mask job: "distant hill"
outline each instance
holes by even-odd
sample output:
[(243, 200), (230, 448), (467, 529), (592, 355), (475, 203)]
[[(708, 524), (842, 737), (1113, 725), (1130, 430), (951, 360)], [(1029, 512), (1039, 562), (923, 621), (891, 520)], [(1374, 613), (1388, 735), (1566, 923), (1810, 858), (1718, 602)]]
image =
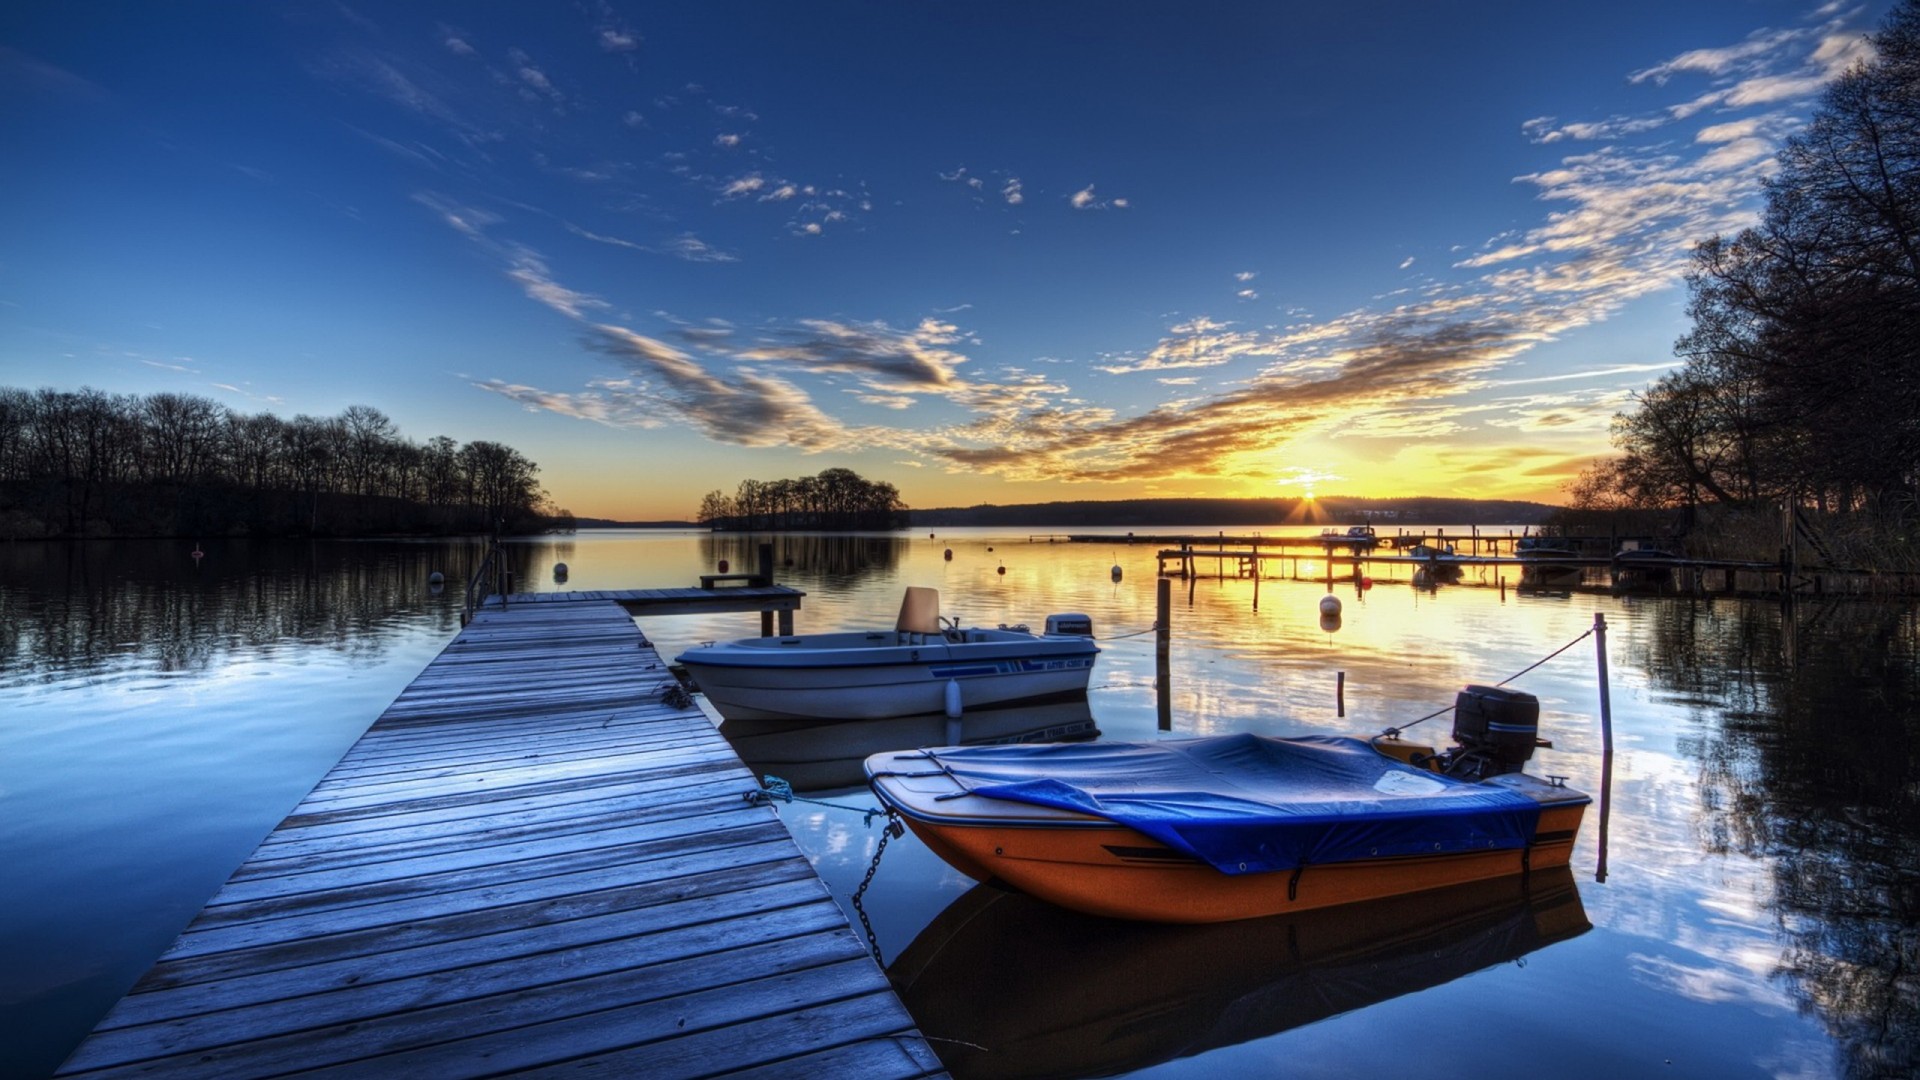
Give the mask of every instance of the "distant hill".
[(1538, 524), (1559, 508), (1548, 504), (1513, 500), (1480, 500), (1430, 497), (1387, 499), (1330, 497), (1315, 499), (1311, 518), (1302, 511), (1302, 499), (1219, 499), (1195, 498), (1076, 501), (911, 510), (909, 516), (912, 527), (1017, 526), (1171, 526), (1214, 525), (1270, 526), (1291, 521), (1328, 525), (1373, 522), (1377, 524), (1522, 525)]
[(609, 519), (587, 518), (575, 518), (575, 528), (580, 529), (611, 528), (639, 528), (682, 529), (702, 527), (691, 521), (618, 521)]

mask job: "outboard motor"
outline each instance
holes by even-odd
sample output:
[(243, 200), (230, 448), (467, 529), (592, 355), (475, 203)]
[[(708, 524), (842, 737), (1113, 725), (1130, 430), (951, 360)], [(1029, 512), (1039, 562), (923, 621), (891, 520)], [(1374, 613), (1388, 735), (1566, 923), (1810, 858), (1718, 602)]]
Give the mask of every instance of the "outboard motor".
[(1452, 737), (1458, 747), (1447, 754), (1444, 771), (1451, 775), (1475, 778), (1517, 771), (1543, 743), (1538, 738), (1539, 701), (1533, 694), (1497, 687), (1467, 685), (1456, 696)]
[(1092, 618), (1086, 614), (1072, 613), (1063, 613), (1046, 616), (1044, 634), (1048, 636), (1070, 636), (1093, 637)]

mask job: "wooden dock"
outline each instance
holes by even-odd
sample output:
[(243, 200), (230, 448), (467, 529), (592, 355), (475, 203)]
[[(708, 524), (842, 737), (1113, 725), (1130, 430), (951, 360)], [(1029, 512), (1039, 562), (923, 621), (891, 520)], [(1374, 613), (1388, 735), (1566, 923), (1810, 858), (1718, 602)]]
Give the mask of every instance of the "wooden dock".
[(756, 781), (702, 713), (666, 703), (673, 680), (616, 595), (538, 594), (486, 605), (267, 839), (61, 1068), (60, 1076), (260, 1077), (313, 1072), (342, 1076), (473, 1077), (523, 1073), (666, 1077), (722, 1075), (909, 1077), (940, 1075), (942, 1069), (867, 949), (772, 810), (745, 801)]

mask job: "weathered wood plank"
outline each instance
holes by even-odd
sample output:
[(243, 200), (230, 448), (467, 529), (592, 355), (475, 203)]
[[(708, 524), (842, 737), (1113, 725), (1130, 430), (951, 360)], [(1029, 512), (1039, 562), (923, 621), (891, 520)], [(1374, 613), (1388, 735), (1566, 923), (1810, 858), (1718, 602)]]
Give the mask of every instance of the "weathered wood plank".
[[(87, 1055), (74, 1063), (89, 1068), (199, 1051), (333, 1025), (349, 1024), (503, 993), (553, 988), (577, 980), (625, 973), (641, 955), (650, 966), (706, 957), (716, 965), (754, 964), (762, 956), (741, 951), (757, 946), (771, 947), (788, 939), (847, 932), (837, 909), (817, 893), (803, 904), (776, 909), (732, 912), (722, 921), (696, 914), (693, 904), (674, 905), (680, 921), (649, 927), (620, 913), (566, 925), (577, 934), (599, 926), (601, 935), (572, 945), (555, 934), (522, 933), (511, 943), (502, 935), (466, 944), (460, 955), (481, 960), (462, 967), (442, 962), (431, 971), (395, 978), (393, 968), (406, 959), (382, 954), (375, 963), (361, 965), (367, 977), (325, 991), (278, 998), (259, 998), (260, 985), (247, 986), (249, 997), (231, 999), (225, 1007), (179, 1019), (123, 1026), (88, 1042)], [(849, 955), (843, 941), (832, 956)]]

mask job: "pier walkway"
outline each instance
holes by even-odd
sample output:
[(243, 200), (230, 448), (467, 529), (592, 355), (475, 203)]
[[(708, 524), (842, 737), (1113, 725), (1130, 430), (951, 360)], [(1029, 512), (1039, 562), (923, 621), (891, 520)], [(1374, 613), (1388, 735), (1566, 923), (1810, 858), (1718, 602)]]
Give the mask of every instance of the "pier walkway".
[(886, 978), (772, 810), (743, 800), (756, 781), (701, 712), (669, 704), (672, 676), (617, 598), (564, 594), (549, 600), (484, 607), (262, 844), (63, 1066), (60, 1076), (260, 1077), (286, 1075), (457, 1077), (575, 1072), (606, 1076), (925, 1077), (942, 1072)]

